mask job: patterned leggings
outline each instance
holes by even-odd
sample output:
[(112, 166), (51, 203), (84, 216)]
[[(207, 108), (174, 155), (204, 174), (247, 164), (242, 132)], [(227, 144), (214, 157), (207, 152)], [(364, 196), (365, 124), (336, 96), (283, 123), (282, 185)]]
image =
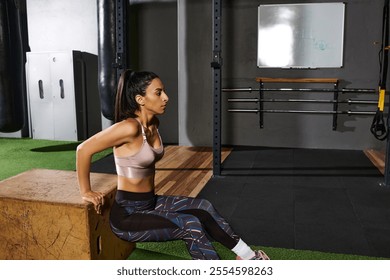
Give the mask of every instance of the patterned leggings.
[(207, 236), (209, 236), (222, 244), (231, 250), (238, 242), (239, 238), (233, 231), (226, 221), (218, 214), (210, 202), (204, 199), (174, 196), (162, 196), (156, 195), (152, 192), (144, 193), (135, 193), (118, 190), (111, 210), (110, 221), (112, 231), (120, 238), (130, 242), (184, 240), (190, 254), (193, 259), (220, 259)]

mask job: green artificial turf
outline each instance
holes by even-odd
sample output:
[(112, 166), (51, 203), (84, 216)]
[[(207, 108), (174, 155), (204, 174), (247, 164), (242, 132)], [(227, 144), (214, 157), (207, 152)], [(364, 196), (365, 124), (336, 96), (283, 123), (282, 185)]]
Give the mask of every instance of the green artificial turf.
[[(184, 241), (157, 242), (149, 242), (137, 243), (135, 249), (128, 259), (131, 260), (190, 260), (191, 258), (186, 248)], [(272, 260), (384, 260), (382, 258), (345, 254), (328, 253), (315, 251), (289, 249), (268, 247), (250, 246), (254, 249), (263, 249)], [(214, 241), (213, 245), (218, 253), (222, 260), (235, 260), (235, 255), (231, 251), (220, 244)]]
[[(0, 180), (13, 176), (28, 170), (38, 168), (62, 170), (75, 170), (75, 163), (76, 155), (75, 153), (77, 146), (80, 142), (61, 141), (43, 140), (39, 140), (27, 138), (0, 138)], [(93, 161), (101, 158), (111, 153), (113, 149), (109, 149), (97, 154), (93, 157)]]

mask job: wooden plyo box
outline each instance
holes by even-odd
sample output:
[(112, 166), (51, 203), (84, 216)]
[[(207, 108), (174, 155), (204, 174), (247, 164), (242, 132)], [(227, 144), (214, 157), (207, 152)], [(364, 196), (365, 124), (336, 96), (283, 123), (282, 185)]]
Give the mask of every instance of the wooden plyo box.
[(75, 171), (65, 171), (41, 169), (33, 169), (7, 179), (0, 182), (0, 259), (27, 259), (52, 260), (61, 259), (70, 260), (93, 259), (126, 259), (136, 246), (132, 243), (121, 240), (112, 233), (109, 223), (109, 210), (115, 197), (117, 180), (115, 175), (109, 174), (91, 173), (91, 183), (94, 190), (103, 192), (105, 196), (105, 204), (100, 215), (96, 213), (93, 204), (83, 201), (80, 195)]

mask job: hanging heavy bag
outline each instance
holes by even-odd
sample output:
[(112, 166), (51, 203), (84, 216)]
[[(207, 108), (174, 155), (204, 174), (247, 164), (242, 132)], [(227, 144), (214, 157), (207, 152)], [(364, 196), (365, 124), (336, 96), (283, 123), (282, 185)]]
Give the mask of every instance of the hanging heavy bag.
[(115, 27), (116, 19), (115, 1), (109, 0), (97, 0), (98, 10), (98, 73), (98, 83), (101, 106), (103, 116), (110, 120), (114, 120), (114, 106), (117, 82), (116, 75), (116, 69), (112, 66), (115, 64), (116, 50), (116, 31)]
[(15, 0), (2, 0), (0, 3), (0, 132), (15, 132), (23, 128), (24, 124), (24, 89), (25, 79), (24, 74), (23, 47), (21, 27), (21, 18)]

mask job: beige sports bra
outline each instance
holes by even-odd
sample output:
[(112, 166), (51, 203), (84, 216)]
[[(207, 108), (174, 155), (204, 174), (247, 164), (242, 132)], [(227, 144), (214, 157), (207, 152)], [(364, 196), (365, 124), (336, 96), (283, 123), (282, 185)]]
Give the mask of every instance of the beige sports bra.
[(148, 143), (144, 129), (141, 123), (136, 119), (140, 123), (142, 130), (143, 142), (141, 147), (139, 151), (135, 154), (131, 156), (120, 157), (114, 156), (116, 167), (117, 174), (129, 178), (145, 178), (155, 173), (155, 163), (162, 158), (164, 153), (164, 149), (161, 137), (157, 129), (157, 131), (161, 144), (159, 148), (155, 149)]

